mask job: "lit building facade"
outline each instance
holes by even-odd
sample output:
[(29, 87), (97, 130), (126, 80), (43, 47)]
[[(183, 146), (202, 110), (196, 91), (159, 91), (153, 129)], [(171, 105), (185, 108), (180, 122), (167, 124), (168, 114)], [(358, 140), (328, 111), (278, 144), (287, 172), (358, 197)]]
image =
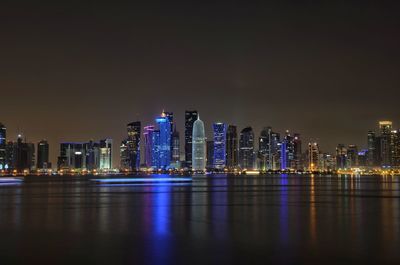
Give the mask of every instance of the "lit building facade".
[(156, 118), (156, 123), (158, 124), (159, 130), (159, 137), (158, 142), (159, 148), (158, 152), (159, 168), (164, 169), (166, 169), (170, 167), (171, 161), (171, 138), (172, 134), (171, 130), (172, 128), (170, 119), (165, 112), (163, 112), (160, 117)]
[(197, 116), (197, 120), (193, 123), (192, 145), (192, 170), (195, 171), (205, 171), (206, 165), (206, 153), (205, 134), (204, 123), (200, 120), (199, 116)]
[(254, 168), (255, 157), (254, 154), (254, 133), (252, 128), (251, 127), (247, 127), (242, 130), (240, 134), (239, 147), (239, 166), (240, 166), (242, 170), (250, 170)]
[(226, 137), (226, 165), (228, 169), (232, 170), (238, 167), (238, 142), (237, 127), (233, 125), (229, 125), (227, 130)]
[(315, 171), (319, 169), (318, 167), (319, 165), (319, 148), (318, 143), (314, 142), (308, 144), (308, 169), (311, 171)]
[(101, 171), (107, 170), (111, 170), (112, 168), (112, 139), (103, 139), (105, 140), (100, 140), (99, 148), (100, 156), (99, 170), (103, 170)]
[(195, 110), (189, 110), (185, 111), (185, 166), (189, 168), (190, 170), (192, 167), (192, 146), (193, 126), (194, 122), (198, 119), (198, 112)]
[(135, 171), (139, 170), (141, 158), (140, 153), (141, 131), (141, 121), (138, 121), (127, 124), (127, 131), (128, 135), (127, 140), (127, 146), (129, 161), (129, 170), (131, 171)]
[(155, 128), (153, 125), (149, 125), (144, 127), (144, 133), (143, 131), (144, 141), (144, 162), (147, 168), (150, 168), (154, 166), (154, 159), (153, 154), (154, 156), (154, 151), (155, 143), (153, 142), (154, 140), (154, 134)]
[(37, 145), (37, 170), (44, 170), (49, 169), (51, 168), (51, 164), (49, 162), (49, 145), (47, 141), (45, 140), (41, 140)]
[(214, 151), (213, 152), (213, 167), (216, 169), (221, 169), (225, 168), (226, 164), (226, 125), (223, 123), (214, 123), (213, 126)]

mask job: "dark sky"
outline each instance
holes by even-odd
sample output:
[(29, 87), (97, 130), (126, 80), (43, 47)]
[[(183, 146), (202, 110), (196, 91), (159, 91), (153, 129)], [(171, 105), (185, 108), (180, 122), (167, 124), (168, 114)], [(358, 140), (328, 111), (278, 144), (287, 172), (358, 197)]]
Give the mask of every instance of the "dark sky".
[(179, 130), (183, 133), (184, 109), (197, 109), (205, 122), (207, 133), (211, 133), (211, 122), (216, 121), (237, 124), (240, 129), (251, 124), (258, 134), (263, 126), (269, 125), (281, 133), (286, 129), (302, 133), (304, 142), (317, 138), (324, 151), (333, 151), (337, 143), (365, 145), (366, 130), (376, 128), (378, 119), (390, 119), (399, 125), (400, 67), (400, 12), (398, 1), (276, 1), (265, 2), (233, 1), (208, 4), (203, 1), (174, 4), (168, 0), (163, 4), (149, 1), (147, 6), (132, 1), (128, 5), (112, 1), (102, 4), (97, 1), (59, 1), (48, 2), (37, 1), (2, 1), (0, 9), (0, 121), (6, 124), (9, 130), (10, 139), (14, 139), (18, 127), (32, 142), (45, 138), (50, 141), (53, 163), (58, 153), (58, 143), (65, 140), (78, 141), (111, 137), (117, 146), (125, 134), (125, 123), (139, 119), (145, 124), (150, 123), (162, 109), (174, 112)]

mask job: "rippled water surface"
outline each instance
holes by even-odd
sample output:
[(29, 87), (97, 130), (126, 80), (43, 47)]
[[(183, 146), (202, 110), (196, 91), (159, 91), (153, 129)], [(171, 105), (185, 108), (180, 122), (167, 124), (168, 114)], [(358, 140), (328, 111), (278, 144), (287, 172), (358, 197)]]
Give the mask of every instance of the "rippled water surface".
[(109, 185), (100, 185), (90, 181), (91, 177), (47, 177), (27, 176), (22, 184), (0, 186), (0, 264), (211, 264), (400, 264), (400, 202), (399, 177), (291, 176), (284, 175), (244, 176), (237, 177), (221, 175), (195, 178), (192, 183)]

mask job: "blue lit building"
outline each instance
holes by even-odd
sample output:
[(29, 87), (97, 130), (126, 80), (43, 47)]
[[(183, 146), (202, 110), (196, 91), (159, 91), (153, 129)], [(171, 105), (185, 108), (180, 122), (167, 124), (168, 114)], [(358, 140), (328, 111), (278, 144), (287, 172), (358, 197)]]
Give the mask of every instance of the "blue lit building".
[(214, 139), (213, 164), (214, 168), (218, 169), (222, 169), (225, 167), (226, 163), (226, 125), (223, 123), (214, 123), (213, 126)]
[(172, 133), (171, 130), (172, 128), (170, 119), (165, 112), (163, 112), (160, 117), (156, 118), (156, 123), (158, 124), (159, 128), (159, 152), (158, 156), (159, 162), (159, 167), (157, 168), (161, 168), (164, 169), (169, 168), (171, 161), (171, 137)]

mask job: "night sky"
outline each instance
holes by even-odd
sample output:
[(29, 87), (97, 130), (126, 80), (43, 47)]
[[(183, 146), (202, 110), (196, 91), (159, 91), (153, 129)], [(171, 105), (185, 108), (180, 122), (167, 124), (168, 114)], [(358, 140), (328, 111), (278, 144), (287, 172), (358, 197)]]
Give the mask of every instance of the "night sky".
[(102, 4), (97, 1), (59, 1), (49, 2), (31, 1), (2, 1), (0, 8), (0, 122), (7, 124), (10, 140), (14, 140), (18, 129), (31, 141), (36, 142), (43, 138), (48, 139), (51, 146), (51, 160), (55, 164), (60, 141), (81, 141), (111, 137), (114, 141), (115, 162), (119, 161), (117, 146), (126, 134), (125, 124), (140, 119), (144, 124), (153, 123), (155, 118), (163, 109), (174, 112), (177, 125), (183, 138), (184, 109), (197, 109), (206, 125), (207, 135), (211, 135), (211, 123), (215, 120), (238, 125), (239, 129), (251, 125), (258, 135), (263, 126), (271, 126), (282, 134), (286, 128), (302, 134), (304, 143), (317, 138), (323, 151), (333, 152), (337, 143), (365, 145), (367, 129), (376, 129), (378, 119), (390, 119), (400, 128), (399, 98), (400, 94), (400, 12), (398, 1), (274, 1), (267, 3), (251, 4), (247, 1), (205, 4), (205, 2), (172, 4), (169, 0), (162, 4), (152, 2), (146, 6), (137, 3), (123, 4), (112, 1)]

